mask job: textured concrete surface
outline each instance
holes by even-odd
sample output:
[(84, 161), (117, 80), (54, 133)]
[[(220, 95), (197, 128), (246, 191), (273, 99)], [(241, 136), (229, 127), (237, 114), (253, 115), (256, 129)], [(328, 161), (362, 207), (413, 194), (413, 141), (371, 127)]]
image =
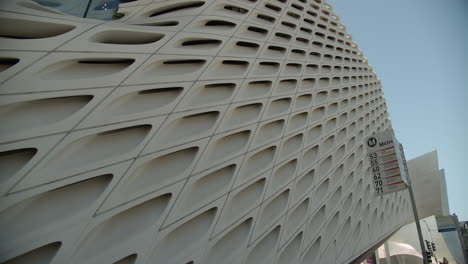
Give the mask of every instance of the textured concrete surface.
[(406, 191), (380, 197), (374, 196), (363, 141), (366, 136), (391, 127), (379, 80), (329, 5), (319, 0), (280, 0), (162, 1), (140, 0), (124, 4), (122, 19), (108, 22), (68, 16), (26, 0), (6, 0), (1, 2), (0, 77), (0, 196), (0, 262), (17, 263), (347, 263), (403, 224), (411, 214)]

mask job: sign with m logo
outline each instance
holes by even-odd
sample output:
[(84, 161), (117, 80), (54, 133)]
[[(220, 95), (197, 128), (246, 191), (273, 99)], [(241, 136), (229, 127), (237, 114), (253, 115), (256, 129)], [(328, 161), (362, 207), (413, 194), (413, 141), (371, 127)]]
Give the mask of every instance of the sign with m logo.
[(370, 147), (375, 147), (377, 144), (377, 139), (374, 137), (372, 137), (367, 140), (367, 145)]

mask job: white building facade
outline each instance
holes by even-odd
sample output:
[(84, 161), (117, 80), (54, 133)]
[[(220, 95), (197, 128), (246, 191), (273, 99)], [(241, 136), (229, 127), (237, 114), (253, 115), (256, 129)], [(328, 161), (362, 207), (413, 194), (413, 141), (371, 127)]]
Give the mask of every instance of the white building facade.
[(407, 191), (377, 197), (374, 193), (363, 141), (366, 136), (391, 127), (380, 82), (328, 3), (318, 0), (215, 0), (174, 1), (140, 0), (121, 5), (122, 19), (110, 21), (92, 20), (70, 16), (27, 0), (7, 0), (0, 3), (0, 121), (0, 263), (210, 263), (349, 263), (381, 242), (412, 217)]

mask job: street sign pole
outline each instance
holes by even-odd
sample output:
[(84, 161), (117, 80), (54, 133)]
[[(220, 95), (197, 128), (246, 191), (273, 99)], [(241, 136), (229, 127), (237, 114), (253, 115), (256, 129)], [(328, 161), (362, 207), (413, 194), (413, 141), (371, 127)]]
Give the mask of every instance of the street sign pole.
[(417, 230), (422, 254), (423, 256), (423, 262), (424, 264), (428, 264), (429, 260), (425, 249), (420, 223), (415, 200), (412, 188), (412, 185), (410, 177), (408, 168), (406, 163), (406, 159), (404, 153), (403, 147), (400, 143), (400, 149), (402, 157), (403, 155), (404, 164), (403, 168), (406, 173), (407, 178), (406, 178), (411, 202)]
[(376, 133), (367, 138), (366, 139), (367, 151), (369, 158), (370, 167), (377, 195), (384, 195), (391, 192), (404, 190), (406, 187), (409, 192), (411, 202), (423, 258), (424, 264), (429, 264), (429, 260), (425, 249), (417, 210), (405, 157), (403, 147), (395, 137), (393, 130), (387, 130), (387, 131)]
[(423, 239), (419, 218), (416, 207), (416, 205), (412, 189), (411, 181), (410, 180), (408, 176), (408, 189), (412, 206), (414, 216), (420, 244), (422, 254), (423, 258), (423, 262), (424, 264), (428, 264), (429, 263), (428, 260)]

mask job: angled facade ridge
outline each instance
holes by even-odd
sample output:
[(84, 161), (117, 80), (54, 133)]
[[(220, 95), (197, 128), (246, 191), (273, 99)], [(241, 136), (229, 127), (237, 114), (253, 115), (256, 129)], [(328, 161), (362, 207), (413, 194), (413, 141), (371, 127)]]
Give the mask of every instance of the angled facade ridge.
[(139, 0), (120, 4), (118, 19), (109, 21), (82, 18), (64, 14), (50, 2), (45, 6), (29, 0), (6, 0), (1, 3), (0, 20), (0, 224), (0, 263), (278, 263), (331, 264), (350, 263), (367, 252), (398, 229), (412, 216), (406, 191), (382, 196), (375, 196), (364, 144), (364, 137), (391, 128), (380, 81), (328, 3), (320, 0)]

